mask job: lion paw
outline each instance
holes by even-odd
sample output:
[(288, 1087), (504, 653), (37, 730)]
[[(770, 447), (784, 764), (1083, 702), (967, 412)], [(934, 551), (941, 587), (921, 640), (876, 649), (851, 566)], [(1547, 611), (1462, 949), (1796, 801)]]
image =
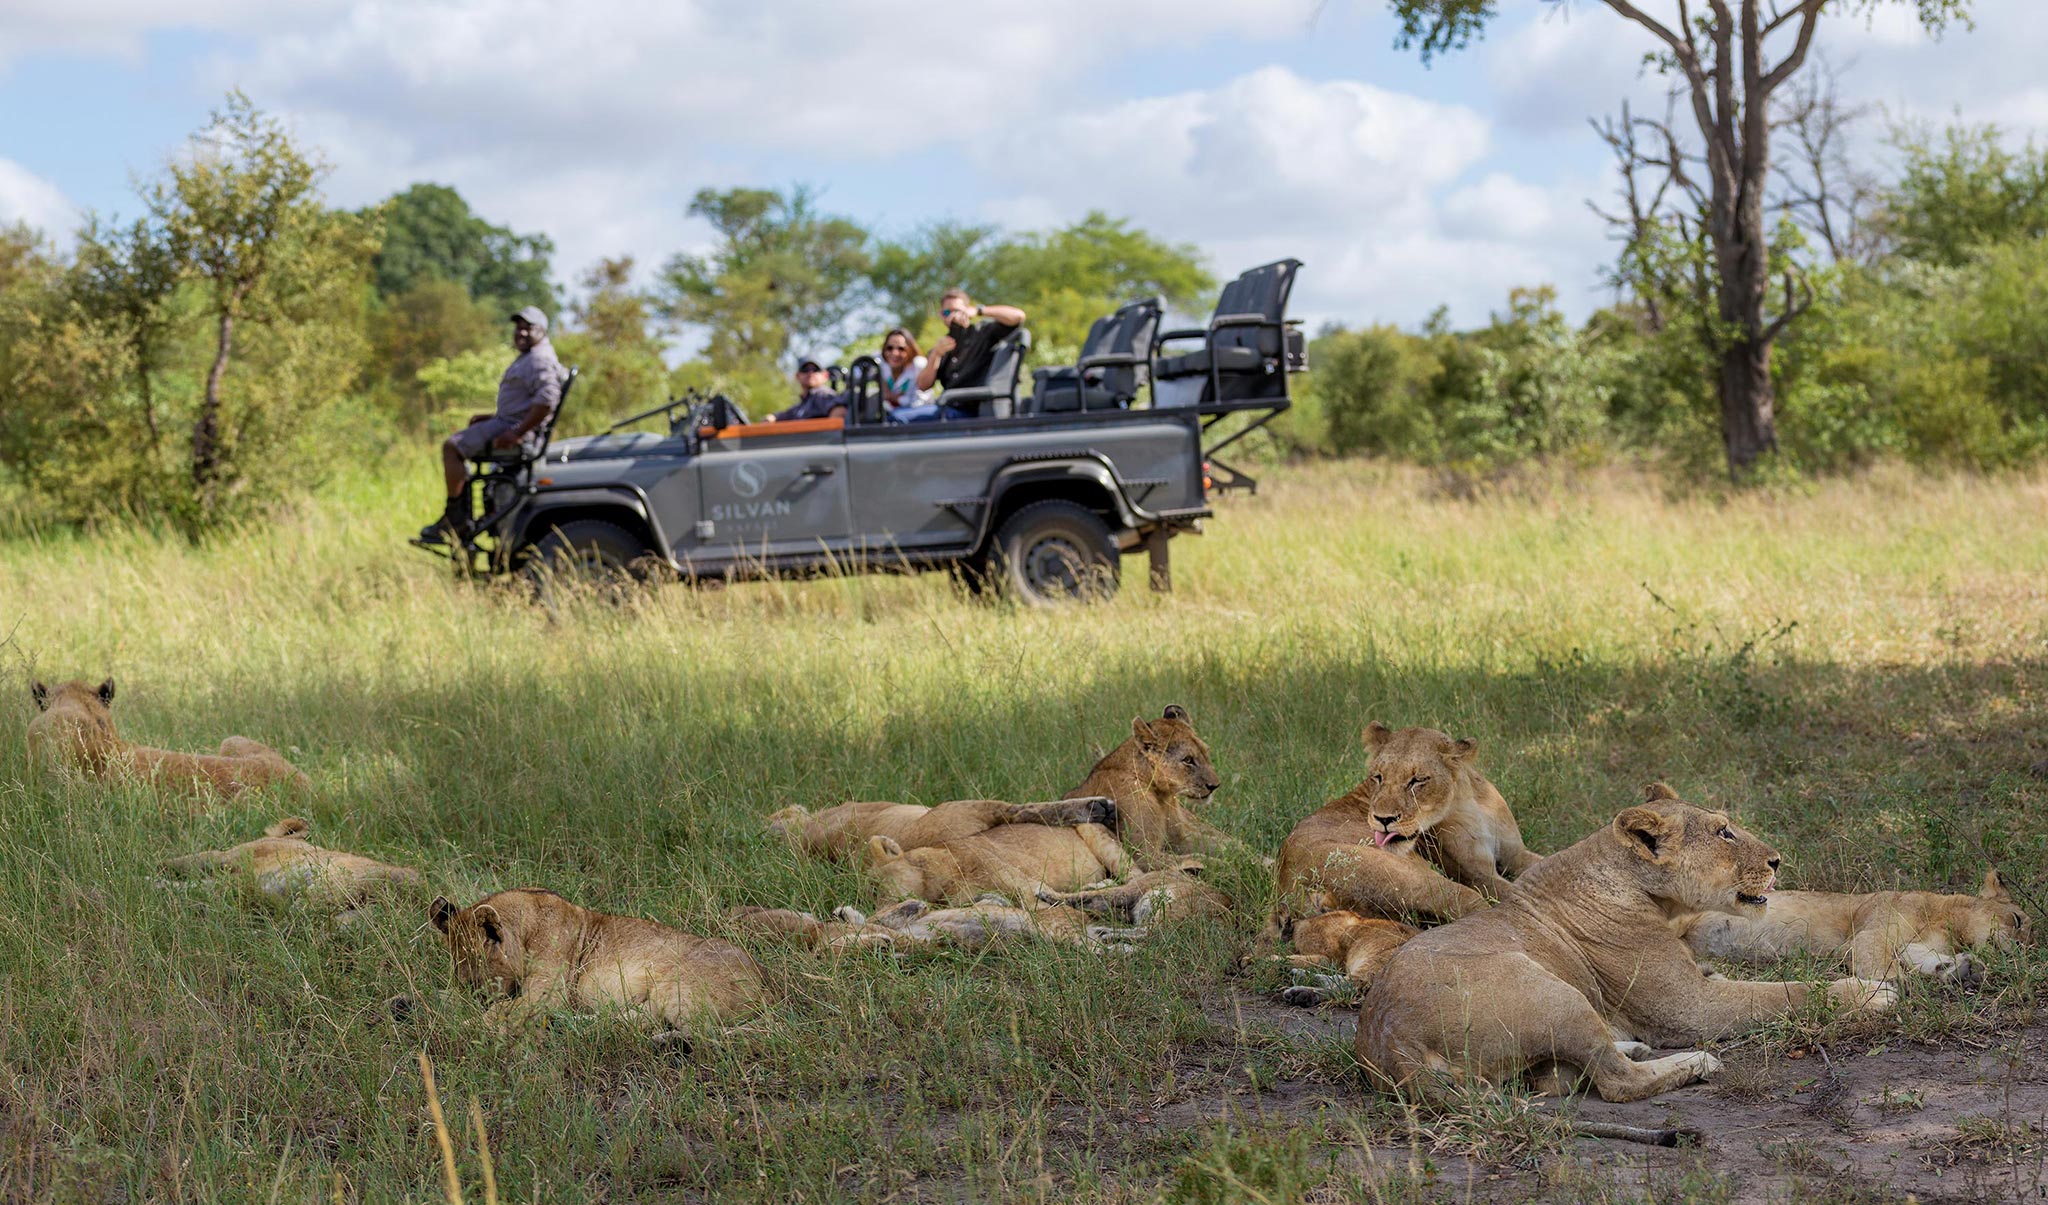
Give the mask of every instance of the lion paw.
[(1282, 1004), (1296, 1007), (1313, 1008), (1319, 1006), (1328, 1000), (1329, 996), (1325, 989), (1304, 985), (1297, 985), (1283, 989), (1278, 993), (1277, 1000)]
[(1705, 1051), (1699, 1051), (1683, 1057), (1686, 1061), (1682, 1065), (1697, 1079), (1707, 1079), (1719, 1073), (1723, 1067), (1723, 1062), (1717, 1056)]
[(1891, 1011), (1899, 999), (1899, 989), (1893, 984), (1881, 981), (1849, 977), (1834, 981), (1829, 988), (1829, 998), (1851, 1015), (1882, 1014)]
[(1942, 978), (1951, 983), (1964, 988), (1974, 989), (1981, 985), (1985, 976), (1983, 962), (1968, 953), (1955, 955), (1954, 962), (1942, 972)]

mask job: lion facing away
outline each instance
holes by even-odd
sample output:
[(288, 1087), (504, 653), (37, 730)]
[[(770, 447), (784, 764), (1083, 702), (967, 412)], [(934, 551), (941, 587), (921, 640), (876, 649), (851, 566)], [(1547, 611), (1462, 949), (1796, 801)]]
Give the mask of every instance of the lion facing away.
[[(1636, 1101), (1674, 1089), (1719, 1070), (1717, 1058), (1697, 1050), (1637, 1061), (1651, 1046), (1691, 1045), (1762, 1024), (1804, 1005), (1812, 989), (1808, 984), (1708, 979), (1670, 926), (1671, 917), (1698, 912), (1762, 915), (1775, 883), (1778, 854), (1723, 815), (1684, 803), (1658, 783), (1644, 804), (1622, 810), (1611, 824), (1529, 870), (1501, 905), (1421, 934), (1398, 948), (1362, 1004), (1356, 1038), (1356, 1057), (1381, 1084), (1425, 1098), (1445, 1097), (1457, 1080), (1497, 1085), (1528, 1072), (1540, 1090), (1563, 1091), (1584, 1074), (1604, 1101)], [(1896, 1000), (1896, 989), (1873, 980), (1844, 977), (1826, 988), (1830, 1000), (1854, 1012), (1883, 1012)]]
[(30, 689), (40, 713), (29, 723), (27, 737), (31, 758), (75, 768), (98, 782), (133, 777), (165, 790), (230, 798), (245, 791), (279, 785), (303, 792), (311, 780), (274, 749), (243, 736), (224, 738), (217, 755), (180, 753), (134, 744), (117, 737), (109, 709), (116, 690), (111, 677), (95, 687), (74, 679), (51, 687), (37, 680)]
[(1762, 918), (1702, 914), (1674, 925), (1696, 954), (1743, 962), (1769, 962), (1793, 953), (1846, 956), (1852, 975), (1868, 979), (1895, 980), (1912, 973), (1972, 985), (1982, 980), (1982, 964), (1970, 951), (2030, 942), (2032, 926), (1993, 870), (1988, 871), (1977, 896), (1917, 891), (1852, 894), (1794, 891), (1778, 892)]
[(1300, 1006), (1320, 1005), (1346, 982), (1368, 989), (1397, 950), (1422, 930), (1396, 921), (1365, 917), (1348, 910), (1332, 910), (1294, 922), (1289, 936), (1295, 952), (1285, 960), (1296, 973), (1315, 981), (1283, 989), (1278, 998), (1284, 1003)]
[(345, 919), (380, 895), (418, 888), (424, 880), (417, 870), (385, 864), (369, 857), (314, 846), (308, 838), (311, 825), (300, 817), (286, 817), (267, 827), (264, 836), (223, 850), (205, 851), (168, 859), (161, 865), (167, 874), (179, 879), (196, 879), (247, 869), (259, 890), (274, 897), (301, 897), (316, 907), (333, 909)]
[(1276, 870), (1278, 903), (1263, 938), (1275, 945), (1294, 919), (1324, 906), (1353, 911), (1364, 917), (1452, 920), (1482, 909), (1512, 891), (1510, 880), (1542, 861), (1524, 846), (1517, 822), (1501, 795), (1473, 764), (1476, 745), (1432, 729), (1413, 727), (1394, 731), (1374, 721), (1361, 737), (1372, 757), (1367, 780), (1300, 821), (1282, 843)]
[(736, 945), (720, 939), (699, 937), (652, 921), (585, 909), (545, 889), (523, 888), (494, 893), (463, 909), (440, 897), (431, 903), (430, 919), (449, 947), (458, 983), (474, 987), (495, 986), (504, 996), (488, 1009), (495, 1024), (510, 1027), (554, 1007), (584, 1010), (610, 1004), (628, 1011), (650, 1027), (676, 1033), (698, 1023), (725, 1019), (761, 1005), (768, 994), (759, 964)]
[(1071, 828), (1086, 823), (1108, 827), (1137, 850), (1142, 864), (1166, 864), (1172, 855), (1215, 852), (1228, 846), (1232, 839), (1192, 814), (1187, 804), (1205, 802), (1220, 785), (1206, 745), (1194, 731), (1187, 709), (1173, 704), (1156, 720), (1133, 719), (1130, 738), (1099, 760), (1080, 784), (1059, 802), (1019, 805), (990, 800), (955, 800), (932, 807), (879, 801), (847, 802), (815, 812), (796, 804), (768, 816), (767, 828), (785, 837), (801, 853), (848, 862), (868, 856), (873, 837), (887, 837), (905, 850), (941, 846), (1021, 823)]

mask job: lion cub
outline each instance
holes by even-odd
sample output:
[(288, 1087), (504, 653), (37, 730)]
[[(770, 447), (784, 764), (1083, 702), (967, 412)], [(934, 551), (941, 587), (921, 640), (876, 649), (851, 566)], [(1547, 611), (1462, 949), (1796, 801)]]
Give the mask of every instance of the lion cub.
[(189, 793), (213, 793), (228, 799), (245, 791), (278, 785), (301, 791), (310, 786), (309, 778), (273, 749), (248, 738), (233, 736), (224, 739), (217, 755), (179, 753), (133, 744), (117, 737), (109, 710), (116, 690), (111, 677), (95, 687), (77, 680), (50, 687), (37, 680), (30, 690), (40, 713), (28, 726), (27, 739), (31, 757), (76, 768), (98, 781), (134, 776), (160, 788)]
[(761, 969), (751, 956), (728, 941), (696, 936), (649, 920), (588, 910), (544, 889), (524, 888), (498, 892), (460, 910), (445, 898), (435, 898), (429, 911), (433, 926), (445, 936), (458, 982), (470, 986), (496, 985), (506, 996), (488, 1010), (496, 1023), (509, 1026), (549, 1008), (589, 1009), (608, 1003), (630, 1011), (647, 1023), (674, 1032), (699, 1022), (719, 1020), (759, 1006), (768, 996)]
[(361, 855), (318, 847), (309, 841), (310, 823), (299, 817), (286, 817), (267, 827), (264, 836), (223, 850), (205, 851), (168, 859), (161, 865), (166, 873), (180, 879), (194, 879), (248, 868), (259, 890), (276, 897), (298, 896), (318, 907), (335, 909), (345, 920), (378, 895), (421, 885), (422, 877), (417, 870), (389, 865)]
[[(1806, 983), (1709, 980), (1669, 925), (1670, 916), (1694, 912), (1762, 916), (1775, 884), (1778, 853), (1721, 814), (1685, 804), (1669, 787), (1656, 783), (1644, 804), (1622, 810), (1610, 825), (1528, 870), (1502, 905), (1424, 932), (1400, 946), (1362, 1001), (1355, 1054), (1381, 1084), (1425, 1097), (1445, 1097), (1457, 1081), (1499, 1084), (1528, 1072), (1541, 1090), (1562, 1091), (1584, 1074), (1606, 1101), (1634, 1101), (1669, 1091), (1718, 1071), (1719, 1061), (1702, 1050), (1637, 1061), (1648, 1047), (1698, 1043), (1762, 1024), (1803, 1006), (1812, 989)], [(1843, 978), (1826, 988), (1829, 999), (1853, 1013), (1885, 1012), (1897, 998), (1893, 986), (1863, 978)]]
[(836, 908), (833, 920), (823, 921), (811, 913), (784, 909), (748, 907), (735, 910), (732, 918), (742, 926), (769, 935), (794, 937), (809, 946), (837, 954), (858, 948), (948, 945), (976, 952), (996, 943), (1017, 939), (1049, 939), (1080, 943), (1092, 936), (1083, 914), (1071, 908), (1021, 909), (999, 896), (987, 895), (965, 906), (938, 908), (921, 899), (907, 899), (868, 916), (851, 907)]
[(1674, 926), (1696, 954), (1752, 963), (1773, 961), (1789, 954), (1846, 955), (1853, 975), (1868, 979), (1894, 980), (1913, 973), (1975, 986), (1982, 978), (1982, 963), (1968, 952), (1992, 945), (2006, 946), (2031, 940), (2031, 925), (1993, 870), (1988, 871), (1977, 896), (1916, 891), (1851, 894), (1793, 891), (1778, 892), (1762, 918), (1703, 915), (1678, 922)]
[(1280, 993), (1280, 1002), (1300, 1006), (1313, 1006), (1325, 1002), (1346, 981), (1367, 989), (1399, 948), (1422, 930), (1396, 921), (1364, 917), (1348, 910), (1333, 910), (1294, 922), (1290, 936), (1296, 952), (1285, 960), (1298, 973), (1316, 981), (1287, 988)]
[(1175, 867), (1139, 875), (1122, 884), (1063, 892), (1040, 888), (1036, 898), (1046, 905), (1074, 907), (1088, 914), (1119, 920), (1133, 927), (1104, 933), (1120, 940), (1142, 940), (1155, 925), (1196, 920), (1228, 925), (1232, 918), (1232, 902), (1225, 894), (1200, 880), (1205, 868), (1198, 859), (1184, 859)]
[(1371, 756), (1367, 781), (1300, 821), (1283, 842), (1276, 867), (1278, 903), (1263, 939), (1275, 945), (1294, 917), (1313, 910), (1318, 893), (1332, 906), (1370, 917), (1451, 920), (1482, 909), (1513, 891), (1510, 880), (1542, 861), (1524, 846), (1517, 823), (1502, 796), (1472, 763), (1476, 745), (1432, 729), (1413, 727), (1394, 731), (1374, 721), (1361, 738)]

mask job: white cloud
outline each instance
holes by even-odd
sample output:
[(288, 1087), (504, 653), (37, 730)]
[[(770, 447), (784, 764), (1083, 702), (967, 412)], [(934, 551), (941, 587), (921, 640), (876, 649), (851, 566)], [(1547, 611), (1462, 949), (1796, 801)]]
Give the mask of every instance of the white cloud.
[(1293, 307), (1302, 317), (1413, 322), (1445, 301), (1460, 321), (1482, 321), (1513, 286), (1555, 283), (1576, 312), (1587, 308), (1602, 231), (1582, 205), (1584, 179), (1543, 186), (1497, 171), (1464, 183), (1493, 147), (1489, 123), (1475, 111), (1349, 80), (1313, 81), (1271, 66), (1208, 89), (1063, 112), (1011, 126), (981, 152), (983, 171), (1015, 192), (990, 212), (999, 220), (1044, 223), (1095, 208), (1143, 215), (1148, 230), (1203, 246), (1220, 276), (1288, 255), (1305, 260)]
[(56, 239), (67, 239), (79, 219), (76, 209), (56, 186), (9, 159), (0, 158), (0, 224), (25, 223)]

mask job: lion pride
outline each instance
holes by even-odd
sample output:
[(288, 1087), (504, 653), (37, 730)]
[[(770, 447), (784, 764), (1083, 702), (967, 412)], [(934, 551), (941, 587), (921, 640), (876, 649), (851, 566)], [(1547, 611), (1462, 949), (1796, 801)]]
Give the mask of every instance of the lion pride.
[(76, 679), (51, 687), (35, 680), (30, 689), (40, 713), (29, 723), (27, 738), (31, 758), (75, 768), (102, 783), (132, 777), (162, 789), (191, 794), (214, 794), (227, 799), (248, 790), (280, 785), (299, 791), (310, 786), (309, 778), (274, 749), (245, 737), (231, 736), (223, 740), (217, 755), (180, 753), (134, 744), (117, 737), (109, 708), (116, 692), (111, 677), (94, 687)]

